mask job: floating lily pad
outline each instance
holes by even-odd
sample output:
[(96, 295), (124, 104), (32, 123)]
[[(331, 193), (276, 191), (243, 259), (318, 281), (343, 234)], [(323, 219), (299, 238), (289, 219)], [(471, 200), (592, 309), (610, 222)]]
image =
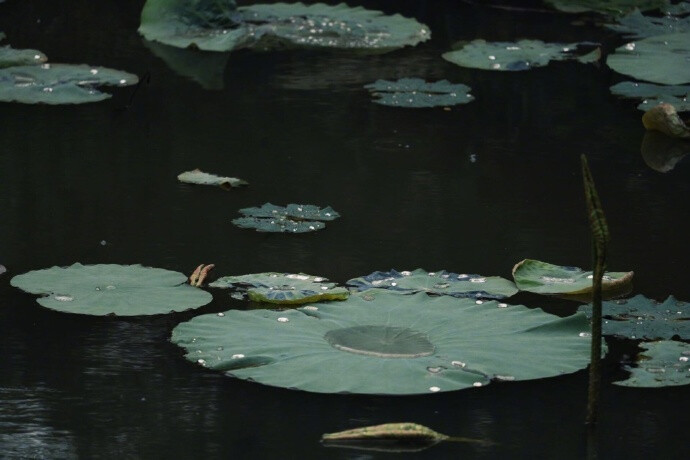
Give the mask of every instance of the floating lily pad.
[(550, 377), (574, 372), (588, 366), (590, 351), (589, 323), (583, 313), (563, 318), (521, 306), (504, 307), (493, 301), (486, 302), (442, 296), (434, 297), (421, 293), (403, 296), (382, 289), (374, 289), (352, 295), (345, 301), (314, 305), (284, 311), (262, 310), (230, 310), (221, 315), (213, 314), (199, 316), (177, 326), (172, 333), (172, 342), (186, 348), (188, 360), (231, 376), (273, 386), (323, 393), (418, 394), (442, 392), (487, 385), (492, 381), (516, 381)]
[[(670, 295), (662, 304), (641, 295), (637, 295), (631, 299), (603, 302), (602, 315), (604, 319), (602, 330), (604, 335), (615, 335), (635, 339), (653, 340), (658, 339), (671, 339), (677, 336), (684, 340), (690, 340), (690, 305), (686, 302), (679, 301)], [(586, 313), (589, 318), (592, 314), (591, 305), (582, 305), (578, 310)]]
[(624, 81), (610, 87), (612, 94), (623, 97), (643, 100), (638, 106), (638, 109), (646, 111), (657, 105), (666, 103), (675, 107), (676, 111), (690, 111), (690, 85), (681, 86), (679, 85), (658, 85), (650, 83), (643, 83)]
[(30, 66), (18, 66), (0, 69), (0, 101), (8, 102), (58, 104), (76, 104), (100, 101), (112, 97), (108, 94), (98, 91), (95, 87), (104, 85), (115, 86), (129, 86), (138, 82), (138, 78), (134, 75), (124, 72), (107, 68), (82, 65), (58, 64), (45, 64)]
[(673, 105), (663, 103), (647, 110), (642, 118), (643, 125), (647, 130), (658, 131), (672, 138), (685, 139), (690, 139), (690, 129), (679, 116)]
[(615, 71), (638, 79), (666, 85), (678, 85), (690, 83), (690, 45), (690, 32), (685, 32), (651, 37), (635, 42), (631, 42), (621, 47), (617, 48), (615, 53), (608, 56), (607, 65)]
[(44, 63), (48, 58), (42, 52), (31, 49), (15, 49), (7, 45), (5, 46), (0, 46), (0, 69), (15, 66), (32, 65)]
[(631, 373), (630, 377), (624, 381), (612, 382), (616, 385), (632, 387), (653, 388), (686, 385), (690, 384), (690, 344), (674, 341), (648, 342), (640, 345), (645, 351), (638, 355), (637, 367), (625, 367)]
[(308, 275), (302, 273), (294, 274), (269, 272), (263, 273), (223, 277), (209, 284), (210, 287), (221, 288), (228, 288), (241, 291), (246, 291), (250, 300), (254, 301), (281, 304), (299, 304), (329, 300), (345, 300), (349, 295), (347, 288), (339, 287), (334, 283), (328, 283), (326, 278)]
[(547, 66), (550, 61), (557, 61), (570, 59), (574, 57), (568, 53), (576, 48), (578, 44), (545, 43), (538, 40), (521, 40), (517, 42), (487, 42), (481, 38), (472, 41), (459, 50), (444, 53), (441, 57), (452, 63), (464, 67), (501, 71), (522, 71), (537, 67)]
[(13, 277), (10, 284), (29, 293), (41, 295), (37, 300), (40, 305), (58, 311), (90, 315), (100, 315), (132, 316), (161, 314), (177, 311), (182, 311), (203, 306), (211, 301), (212, 297), (209, 293), (185, 284), (187, 278), (184, 274), (167, 270), (136, 265), (117, 265), (111, 264), (85, 265), (77, 263), (68, 267), (55, 267), (33, 271)]
[(142, 12), (139, 32), (148, 40), (153, 40), (181, 48), (193, 47), (209, 51), (228, 51), (244, 48), (268, 49), (289, 46), (374, 50), (385, 51), (416, 44), (429, 39), (431, 34), (428, 28), (414, 20), (400, 15), (385, 15), (379, 11), (368, 10), (361, 7), (350, 7), (344, 4), (332, 5), (319, 4), (307, 5), (300, 3), (289, 4), (281, 3), (245, 6), (235, 9), (234, 2), (212, 1), (205, 0), (190, 2), (186, 0), (147, 0)]
[(313, 205), (295, 204), (289, 204), (285, 207), (275, 206), (269, 202), (259, 207), (239, 209), (246, 217), (237, 218), (231, 222), (242, 228), (252, 228), (262, 232), (302, 233), (315, 231), (325, 228), (325, 224), (320, 221), (331, 221), (341, 216), (330, 207), (322, 208)]
[(618, 24), (608, 24), (605, 26), (628, 37), (637, 38), (642, 38), (673, 33), (686, 32), (690, 31), (690, 16), (684, 18), (671, 16), (655, 17), (643, 15), (638, 9), (629, 14), (617, 19)]
[(458, 274), (443, 270), (436, 272), (427, 272), (421, 269), (410, 271), (404, 271), (400, 272), (393, 270), (386, 272), (377, 271), (365, 276), (349, 280), (346, 284), (355, 288), (360, 291), (372, 288), (382, 288), (406, 294), (420, 292), (438, 295), (447, 295), (458, 297), (500, 299), (514, 295), (518, 290), (512, 282), (498, 276), (488, 277), (471, 274)]
[[(416, 452), (421, 451), (449, 438), (448, 436), (434, 431), (422, 425), (411, 423), (389, 423), (385, 424), (351, 429), (335, 433), (323, 434), (321, 440), (324, 446), (387, 452)], [(453, 441), (464, 441), (464, 438), (453, 438)]]
[[(585, 271), (578, 267), (560, 266), (532, 259), (525, 259), (514, 266), (512, 272), (516, 285), (520, 290), (549, 295), (576, 295), (590, 293), (592, 289), (592, 281), (593, 275), (591, 271)], [(626, 291), (631, 284), (634, 272), (605, 272), (602, 282), (602, 289), (604, 293), (612, 291)]]
[(597, 12), (597, 13), (618, 15), (627, 13), (636, 9), (644, 11), (657, 9), (668, 4), (667, 0), (544, 0), (558, 10), (569, 13)]
[(364, 86), (376, 97), (373, 102), (383, 105), (414, 108), (448, 106), (464, 104), (474, 100), (473, 96), (469, 94), (470, 88), (463, 84), (453, 84), (446, 80), (434, 82), (427, 82), (418, 78), (403, 78), (396, 81), (380, 80)]
[(644, 135), (641, 147), (641, 151), (644, 161), (650, 168), (663, 173), (673, 170), (678, 162), (690, 153), (690, 142), (680, 139), (669, 137), (662, 133), (654, 131), (646, 131)]
[(203, 172), (196, 168), (195, 170), (183, 172), (177, 176), (178, 180), (185, 183), (204, 185), (210, 185), (219, 186), (227, 190), (231, 188), (238, 187), (249, 184), (244, 180), (232, 177), (223, 177)]

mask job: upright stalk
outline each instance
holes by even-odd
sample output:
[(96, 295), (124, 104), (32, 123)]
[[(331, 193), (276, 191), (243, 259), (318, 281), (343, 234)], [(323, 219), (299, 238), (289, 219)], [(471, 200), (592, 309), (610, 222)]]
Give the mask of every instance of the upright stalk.
[(606, 257), (607, 245), (610, 239), (608, 228), (605, 217), (585, 155), (581, 155), (581, 161), (585, 196), (592, 239), (593, 267), (593, 283), (592, 300), (593, 308), (591, 332), (591, 360), (589, 377), (588, 402), (586, 424), (592, 427), (596, 424), (598, 417), (600, 393), (601, 367), (602, 315), (602, 280), (606, 265)]

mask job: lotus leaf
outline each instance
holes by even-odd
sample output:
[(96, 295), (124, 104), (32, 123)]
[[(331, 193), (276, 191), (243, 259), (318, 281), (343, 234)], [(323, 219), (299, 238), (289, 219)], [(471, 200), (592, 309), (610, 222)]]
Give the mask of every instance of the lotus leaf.
[(77, 263), (68, 267), (55, 267), (33, 271), (13, 277), (10, 284), (29, 293), (42, 295), (36, 300), (40, 305), (55, 310), (71, 313), (101, 316), (105, 315), (128, 316), (151, 315), (168, 313), (172, 311), (182, 311), (203, 306), (211, 301), (212, 297), (209, 293), (185, 284), (187, 278), (184, 274), (167, 270), (136, 265), (117, 265), (111, 264), (85, 265)]
[[(671, 339), (677, 336), (684, 340), (690, 339), (690, 307), (687, 302), (678, 301), (673, 296), (669, 296), (662, 304), (641, 295), (638, 295), (630, 299), (604, 302), (602, 313), (605, 320), (602, 329), (604, 335), (615, 335), (635, 339), (653, 340), (658, 339)], [(591, 317), (591, 305), (583, 305), (578, 309)]]
[(335, 283), (325, 283), (326, 278), (308, 275), (301, 273), (297, 274), (279, 273), (268, 272), (255, 274), (223, 277), (209, 284), (210, 287), (221, 288), (229, 288), (247, 292), (249, 299), (254, 301), (281, 304), (299, 304), (329, 300), (345, 300), (349, 295), (349, 291), (341, 287), (337, 287)]
[(138, 78), (134, 75), (124, 72), (107, 68), (82, 65), (56, 64), (45, 64), (38, 66), (18, 66), (0, 69), (0, 101), (8, 102), (58, 104), (76, 104), (100, 101), (112, 97), (108, 94), (100, 92), (94, 88), (101, 85), (120, 86), (129, 86), (138, 82)]
[(179, 181), (186, 183), (204, 185), (212, 185), (219, 186), (227, 190), (234, 187), (238, 187), (249, 184), (246, 181), (232, 177), (222, 177), (200, 171), (199, 169), (195, 169), (195, 170), (183, 172), (177, 176)]
[(680, 118), (674, 106), (666, 103), (663, 103), (650, 109), (643, 115), (642, 120), (644, 126), (647, 130), (658, 131), (672, 138), (686, 139), (690, 139), (690, 129)]
[(644, 99), (638, 106), (638, 109), (646, 111), (655, 106), (663, 103), (667, 103), (673, 105), (677, 111), (690, 111), (690, 85), (682, 86), (656, 85), (656, 84), (625, 81), (609, 87), (612, 94), (622, 97)]
[(373, 289), (352, 295), (346, 301), (304, 306), (293, 310), (231, 310), (221, 314), (201, 315), (173, 329), (172, 342), (186, 348), (188, 360), (231, 376), (268, 385), (321, 393), (417, 394), (440, 392), (483, 386), (491, 382), (536, 379), (571, 373), (588, 366), (590, 350), (589, 324), (584, 314), (563, 318), (521, 306), (505, 308), (493, 301), (486, 302), (442, 296), (432, 297), (423, 293), (401, 296), (386, 290)]
[[(577, 295), (590, 293), (592, 289), (592, 280), (593, 276), (591, 271), (584, 271), (578, 267), (560, 266), (532, 259), (525, 259), (514, 266), (512, 272), (516, 285), (520, 290), (549, 295)], [(602, 289), (604, 293), (612, 291), (623, 291), (632, 283), (633, 272), (605, 272), (602, 282)]]
[(229, 51), (242, 48), (257, 48), (262, 49), (288, 46), (357, 49), (390, 50), (416, 44), (429, 39), (431, 34), (428, 28), (414, 20), (398, 15), (388, 16), (379, 11), (368, 10), (361, 7), (350, 7), (344, 4), (332, 5), (319, 4), (305, 5), (301, 3), (288, 4), (282, 3), (246, 6), (235, 9), (234, 2), (214, 1), (205, 0), (190, 2), (186, 0), (147, 0), (142, 12), (139, 32), (148, 40), (153, 40), (181, 48), (193, 47), (209, 51)]
[(607, 65), (615, 71), (638, 79), (661, 84), (678, 85), (690, 83), (690, 39), (690, 32), (686, 32), (649, 37), (636, 42), (631, 42), (621, 47), (617, 48), (615, 53), (608, 56)]
[(625, 367), (631, 374), (627, 380), (614, 382), (615, 385), (634, 387), (643, 387), (647, 388), (686, 385), (690, 384), (690, 344), (674, 341), (645, 342), (641, 346), (645, 351), (638, 356), (637, 367)]
[(662, 13), (670, 15), (681, 15), (690, 14), (690, 2), (682, 2), (672, 5), (667, 5), (662, 8)]
[(638, 38), (642, 38), (673, 33), (686, 32), (690, 31), (690, 16), (683, 18), (671, 16), (657, 17), (645, 16), (638, 9), (629, 14), (617, 19), (618, 24), (606, 24), (607, 27), (620, 33), (628, 37)]
[(0, 46), (0, 69), (8, 67), (17, 66), (30, 65), (44, 63), (47, 59), (46, 55), (39, 51), (31, 49), (15, 49), (8, 46)]
[(414, 108), (448, 106), (468, 103), (475, 98), (469, 94), (470, 88), (462, 84), (453, 84), (445, 80), (430, 83), (418, 78), (403, 78), (396, 81), (380, 80), (365, 86), (376, 98), (374, 102), (383, 105)]
[(427, 272), (421, 269), (399, 272), (395, 270), (388, 272), (378, 271), (366, 276), (349, 280), (346, 284), (355, 288), (360, 291), (372, 288), (384, 288), (406, 294), (420, 292), (438, 295), (448, 295), (458, 297), (500, 299), (514, 295), (518, 290), (513, 283), (500, 277), (487, 277), (479, 275), (454, 273), (443, 270), (435, 272)]
[(659, 132), (653, 131), (646, 131), (641, 146), (641, 151), (644, 161), (650, 168), (663, 173), (671, 171), (680, 160), (690, 153), (690, 142), (679, 139), (669, 137)]
[(273, 232), (302, 233), (315, 231), (325, 228), (325, 224), (319, 221), (331, 221), (341, 216), (330, 207), (322, 208), (313, 205), (289, 204), (285, 207), (275, 206), (269, 202), (259, 207), (239, 209), (246, 217), (237, 218), (231, 222), (242, 228), (253, 228), (261, 232)]
[(661, 7), (667, 5), (667, 0), (544, 0), (558, 10), (569, 13), (595, 12), (605, 14), (625, 14), (635, 9), (646, 10), (653, 10)]
[(242, 217), (232, 220), (232, 223), (241, 228), (254, 229), (259, 232), (276, 233), (306, 233), (316, 231), (325, 228), (325, 223), (316, 221), (294, 221), (285, 217), (277, 217), (273, 219), (267, 218)]

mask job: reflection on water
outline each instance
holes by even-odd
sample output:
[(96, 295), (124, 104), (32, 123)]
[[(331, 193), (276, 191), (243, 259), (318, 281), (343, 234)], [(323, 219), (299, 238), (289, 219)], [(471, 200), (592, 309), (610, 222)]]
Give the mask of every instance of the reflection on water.
[(684, 139), (673, 138), (657, 131), (646, 131), (642, 141), (641, 150), (642, 155), (645, 162), (650, 168), (663, 173), (673, 170), (677, 163), (685, 157), (690, 151), (690, 140)]

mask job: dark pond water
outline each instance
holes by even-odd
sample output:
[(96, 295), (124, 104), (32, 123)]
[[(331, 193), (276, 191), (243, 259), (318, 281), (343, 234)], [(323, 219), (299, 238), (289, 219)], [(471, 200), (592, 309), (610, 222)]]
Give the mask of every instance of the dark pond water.
[[(433, 41), (385, 55), (365, 56), (317, 51), (235, 52), (204, 83), (209, 89), (171, 69), (136, 33), (143, 0), (8, 1), (0, 5), (0, 28), (14, 47), (41, 49), (54, 61), (103, 65), (149, 76), (129, 104), (133, 88), (118, 90), (110, 101), (91, 105), (55, 107), (0, 104), (0, 262), (9, 269), (0, 279), (0, 458), (386, 458), (394, 454), (323, 448), (319, 435), (356, 426), (410, 420), (450, 435), (492, 439), (491, 447), (449, 442), (414, 455), (420, 458), (583, 458), (587, 451), (584, 423), (587, 372), (532, 382), (494, 384), (479, 389), (417, 397), (321, 395), (272, 388), (224, 377), (183, 360), (183, 351), (167, 341), (174, 325), (200, 314), (247, 306), (216, 290), (214, 302), (196, 312), (141, 319), (92, 318), (61, 314), (38, 307), (33, 297), (8, 286), (11, 276), (34, 269), (75, 263), (140, 263), (189, 273), (199, 263), (216, 263), (215, 275), (278, 271), (313, 273), (339, 282), (377, 270), (421, 268), (509, 276), (513, 264), (526, 257), (567, 265), (590, 266), (590, 250), (579, 168), (579, 154), (588, 154), (612, 233), (610, 269), (635, 271), (635, 291), (660, 300), (670, 294), (689, 300), (690, 163), (686, 158), (666, 174), (650, 168), (640, 149), (644, 133), (635, 104), (610, 97), (608, 87), (623, 78), (604, 67), (566, 62), (528, 72), (506, 74), (462, 69), (439, 58), (455, 41), (472, 39), (509, 40), (523, 37), (563, 41), (600, 40), (609, 48), (622, 43), (616, 36), (592, 25), (574, 26), (566, 15), (507, 12), (472, 7), (460, 1), (364, 1), (364, 5), (417, 18), (432, 27)], [(634, 345), (609, 340), (599, 436), (594, 448), (601, 458), (681, 458), (686, 455), (690, 408), (687, 388), (641, 390), (611, 386), (610, 381), (622, 376), (619, 362), (635, 351)], [(476, 101), (450, 110), (398, 110), (372, 104), (362, 86), (377, 79), (412, 76), (469, 84)], [(304, 202), (332, 206), (344, 216), (319, 233), (299, 235), (261, 234), (232, 226), (238, 209), (267, 203)], [(195, 167), (248, 180), (251, 187), (229, 192), (177, 183), (176, 174)], [(570, 315), (576, 304), (522, 295), (515, 301)]]

